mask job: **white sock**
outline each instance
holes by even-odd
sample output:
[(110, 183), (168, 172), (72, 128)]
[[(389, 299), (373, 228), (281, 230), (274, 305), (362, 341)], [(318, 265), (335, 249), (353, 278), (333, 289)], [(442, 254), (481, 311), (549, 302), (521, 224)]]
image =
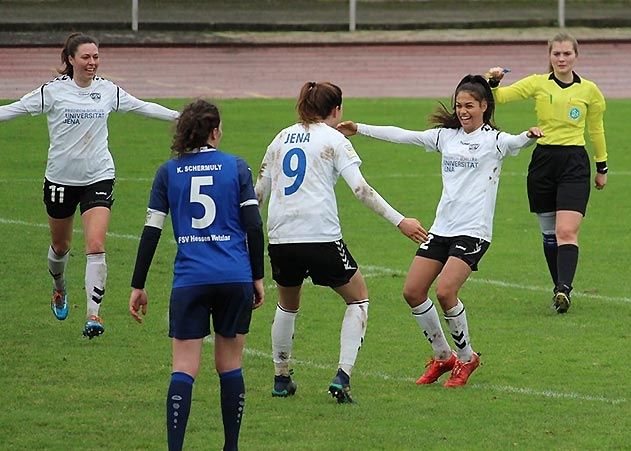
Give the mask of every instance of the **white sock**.
[(339, 366), (346, 374), (350, 376), (360, 348), (364, 340), (367, 325), (369, 301), (368, 298), (349, 305), (348, 303), (342, 324), (340, 336), (340, 351)]
[(277, 306), (271, 332), (272, 340), (272, 346), (273, 360), (275, 368), (275, 375), (290, 376), (289, 368), (293, 344), (295, 321), (299, 310), (293, 311), (284, 309), (278, 304)]
[(447, 341), (440, 323), (440, 319), (435, 307), (431, 299), (427, 298), (425, 302), (411, 309), (412, 314), (432, 347), (435, 358), (439, 360), (446, 360), (451, 356), (452, 351)]
[(48, 250), (48, 266), (49, 272), (53, 278), (54, 284), (55, 289), (60, 290), (65, 290), (65, 278), (64, 276), (69, 256), (69, 249), (64, 255), (58, 255), (53, 249), (51, 245)]
[(465, 309), (459, 298), (456, 306), (446, 311), (444, 317), (449, 326), (451, 334), (457, 349), (458, 359), (461, 361), (466, 362), (470, 361), (473, 356), (473, 351), (471, 346)]
[(106, 253), (96, 253), (94, 254), (87, 254), (86, 270), (85, 277), (85, 287), (87, 298), (87, 316), (94, 315), (98, 317), (100, 305), (104, 296), (107, 276), (107, 266), (105, 258)]

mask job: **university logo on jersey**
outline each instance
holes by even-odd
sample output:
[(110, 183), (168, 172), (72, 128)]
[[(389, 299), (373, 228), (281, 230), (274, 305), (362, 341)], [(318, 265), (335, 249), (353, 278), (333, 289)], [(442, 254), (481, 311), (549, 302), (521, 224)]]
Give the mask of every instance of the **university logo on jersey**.
[(460, 144), (464, 146), (467, 146), (470, 153), (475, 153), (473, 152), (477, 151), (480, 146), (480, 144), (478, 143), (472, 143), (461, 141), (460, 140)]
[(96, 103), (100, 102), (101, 98), (101, 94), (99, 93), (91, 93), (90, 96), (92, 100)]
[(569, 117), (572, 119), (578, 119), (580, 116), (580, 112), (579, 108), (575, 107), (574, 107), (570, 109), (569, 113)]

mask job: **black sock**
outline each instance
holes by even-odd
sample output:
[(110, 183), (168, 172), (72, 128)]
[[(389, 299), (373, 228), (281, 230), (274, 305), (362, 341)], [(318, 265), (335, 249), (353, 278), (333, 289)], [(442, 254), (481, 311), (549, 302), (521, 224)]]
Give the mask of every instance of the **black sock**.
[(578, 262), (579, 250), (578, 246), (573, 244), (566, 244), (558, 247), (558, 275), (557, 290), (565, 292), (567, 295), (571, 290), (573, 281), (577, 267)]
[(241, 368), (236, 369), (219, 374), (221, 393), (221, 404), (225, 441), (223, 451), (234, 451), (238, 450), (238, 442), (241, 423), (245, 402), (245, 386)]
[(171, 376), (171, 380), (167, 397), (166, 408), (167, 438), (169, 451), (179, 451), (182, 449), (188, 417), (190, 412), (192, 393), (194, 378), (186, 373), (180, 372), (174, 372)]
[(543, 250), (544, 254), (553, 283), (555, 287), (558, 285), (558, 273), (557, 269), (558, 261), (558, 247), (556, 237), (556, 235), (552, 234), (542, 234), (543, 238)]

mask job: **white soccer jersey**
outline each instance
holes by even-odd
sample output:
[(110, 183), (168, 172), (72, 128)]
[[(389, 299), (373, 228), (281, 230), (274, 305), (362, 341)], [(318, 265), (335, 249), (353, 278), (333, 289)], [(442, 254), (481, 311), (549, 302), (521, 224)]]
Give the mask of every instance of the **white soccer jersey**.
[(315, 123), (306, 127), (301, 124), (295, 124), (281, 131), (268, 147), (262, 163), (260, 176), (272, 179), (268, 213), (268, 237), (271, 244), (317, 242), (331, 242), (342, 238), (334, 188), (341, 171), (351, 165), (360, 165), (361, 161), (349, 140), (336, 130), (323, 123)]
[(521, 149), (531, 144), (535, 140), (527, 138), (527, 131), (517, 136), (502, 132), (485, 125), (468, 134), (461, 129), (436, 128), (419, 132), (406, 130), (396, 127), (383, 127), (358, 124), (358, 133), (391, 142), (413, 144), (424, 147), (428, 151), (439, 151), (442, 155), (442, 181), (443, 187), (434, 222), (428, 232), (439, 236), (450, 237), (465, 235), (485, 240), (490, 242), (492, 237), (493, 220), (502, 161), (508, 155), (517, 155)]
[(155, 118), (166, 120), (176, 120), (179, 113), (156, 104), (139, 100), (108, 80), (96, 76), (89, 87), (81, 88), (69, 76), (60, 76), (27, 94), (13, 104), (0, 107), (0, 120), (6, 120), (22, 114), (47, 114), (50, 143), (45, 177), (54, 183), (76, 186), (84, 186), (102, 180), (115, 178), (114, 162), (108, 148), (108, 134), (107, 121), (109, 113), (113, 111), (127, 112), (131, 111)]

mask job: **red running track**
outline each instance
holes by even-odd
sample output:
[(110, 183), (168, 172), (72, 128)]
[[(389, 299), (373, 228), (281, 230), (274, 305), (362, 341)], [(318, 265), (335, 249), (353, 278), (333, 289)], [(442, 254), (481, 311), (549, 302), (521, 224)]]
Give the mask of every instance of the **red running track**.
[[(449, 97), (461, 77), (468, 73), (482, 73), (489, 67), (498, 65), (511, 68), (512, 72), (506, 80), (510, 82), (532, 73), (547, 71), (547, 47), (543, 45), (381, 45), (371, 46), (251, 47), (131, 47), (101, 48), (100, 75), (112, 80), (137, 97), (144, 98), (179, 97), (237, 98), (256, 97), (274, 97), (295, 98), (305, 80), (324, 81), (329, 80), (341, 86), (346, 97)], [(16, 99), (50, 79), (58, 65), (60, 48), (0, 48), (0, 98)], [(631, 98), (631, 86), (626, 77), (631, 68), (631, 43), (583, 43), (576, 69), (584, 77), (595, 81), (607, 98)]]

